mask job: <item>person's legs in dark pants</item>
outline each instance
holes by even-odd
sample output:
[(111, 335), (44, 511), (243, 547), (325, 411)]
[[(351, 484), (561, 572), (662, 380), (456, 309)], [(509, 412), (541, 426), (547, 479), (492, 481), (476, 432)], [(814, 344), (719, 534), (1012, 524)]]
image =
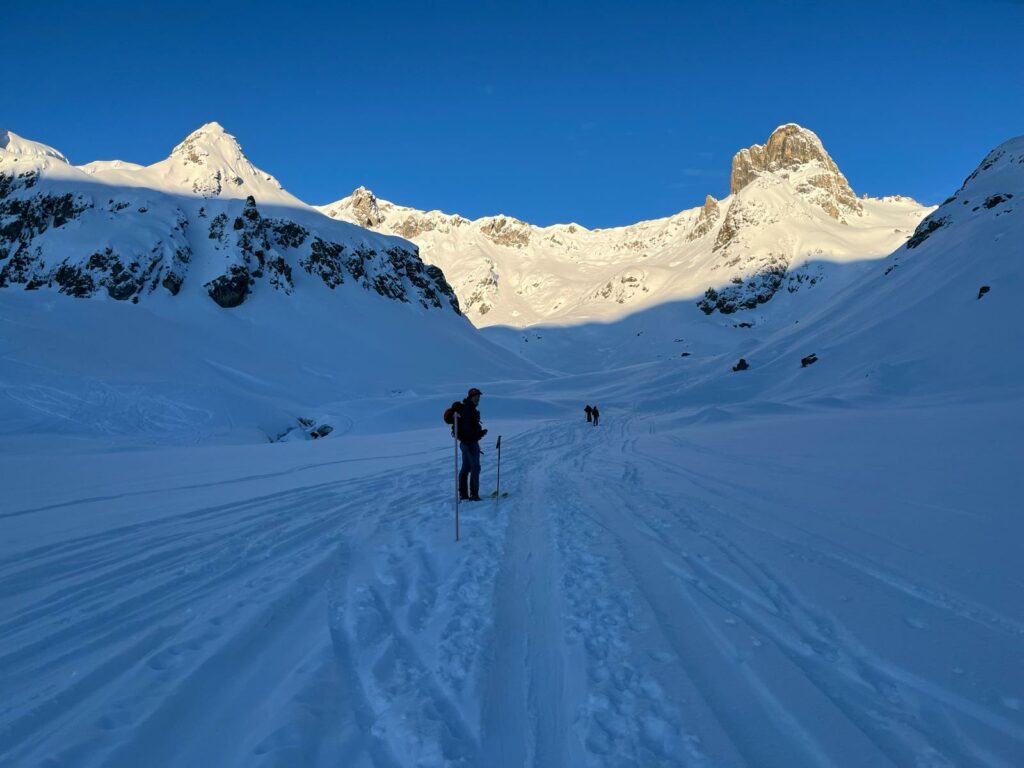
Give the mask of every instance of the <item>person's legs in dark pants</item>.
[(479, 497), (479, 480), (481, 468), (480, 459), (480, 449), (478, 443), (459, 442), (462, 454), (462, 464), (459, 476), (459, 493), (461, 499)]
[(479, 497), (479, 480), (481, 468), (480, 461), (480, 449), (478, 443), (459, 442), (462, 454), (462, 465), (459, 475), (459, 487), (460, 499)]

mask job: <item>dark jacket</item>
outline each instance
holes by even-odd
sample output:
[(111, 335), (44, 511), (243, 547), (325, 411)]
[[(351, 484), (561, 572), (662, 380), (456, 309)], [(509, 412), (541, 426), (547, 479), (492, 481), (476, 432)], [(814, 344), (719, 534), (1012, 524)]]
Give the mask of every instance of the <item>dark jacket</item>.
[(458, 439), (463, 442), (478, 442), (483, 435), (484, 430), (481, 425), (481, 417), (479, 411), (468, 397), (463, 400), (458, 419)]

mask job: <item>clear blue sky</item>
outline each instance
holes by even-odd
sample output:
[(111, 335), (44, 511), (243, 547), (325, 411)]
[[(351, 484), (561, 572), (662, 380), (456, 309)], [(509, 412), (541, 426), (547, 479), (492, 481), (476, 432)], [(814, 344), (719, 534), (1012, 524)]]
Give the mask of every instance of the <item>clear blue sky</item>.
[(57, 3), (9, 0), (0, 15), (0, 44), (5, 68), (0, 96), (0, 127), (57, 147), (76, 163), (113, 158), (149, 163), (162, 159), (178, 141), (205, 121), (216, 120), (237, 137), (250, 159), (302, 199), (317, 205), (342, 197), (361, 183), (394, 202), (476, 216), (503, 212), (539, 224), (574, 221), (596, 228), (667, 215), (728, 193), (729, 160), (738, 148), (762, 142), (776, 125), (794, 121), (816, 131), (859, 195), (906, 194), (935, 203), (953, 192), (989, 149), (1024, 130), (1024, 2), (1020, 0), (845, 2), (449, 2), (229, 3), (156, 2)]

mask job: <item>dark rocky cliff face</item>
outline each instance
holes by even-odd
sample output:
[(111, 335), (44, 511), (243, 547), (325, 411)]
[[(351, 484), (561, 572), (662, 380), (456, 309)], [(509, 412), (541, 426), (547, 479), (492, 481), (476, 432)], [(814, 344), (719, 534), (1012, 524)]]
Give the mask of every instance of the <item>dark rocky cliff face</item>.
[[(240, 306), (260, 285), (289, 295), (296, 290), (296, 268), (332, 288), (349, 281), (389, 299), (460, 312), (458, 300), (439, 269), (423, 264), (415, 246), (355, 244), (331, 231), (340, 226), (326, 219), (323, 231), (311, 232), (307, 226), (283, 217), (266, 217), (251, 196), (238, 209), (239, 201), (205, 201), (197, 215), (185, 212), (193, 208), (172, 196), (149, 190), (129, 190), (96, 184), (83, 193), (81, 184), (64, 191), (59, 181), (46, 180), (37, 169), (14, 173), (0, 169), (0, 288), (52, 288), (83, 299), (101, 294), (116, 300), (136, 302), (157, 290), (177, 295), (188, 282), (198, 253), (223, 261), (218, 275), (203, 284), (210, 299), (226, 309)], [(146, 204), (137, 203), (140, 192), (154, 201)]]
[(51, 287), (71, 296), (90, 297), (101, 291), (116, 300), (138, 299), (139, 295), (163, 287), (174, 295), (180, 287), (192, 254), (185, 233), (189, 224), (181, 210), (174, 210), (173, 222), (163, 236), (156, 238), (149, 250), (135, 249), (120, 251), (111, 246), (83, 242), (70, 254), (67, 248), (48, 247), (46, 234), (72, 226), (87, 214), (105, 215), (112, 221), (144, 216), (148, 211), (143, 207), (134, 208), (126, 202), (109, 199), (105, 206), (98, 205), (90, 195), (42, 188), (37, 170), (16, 174), (0, 173), (0, 288), (21, 285), (30, 290)]

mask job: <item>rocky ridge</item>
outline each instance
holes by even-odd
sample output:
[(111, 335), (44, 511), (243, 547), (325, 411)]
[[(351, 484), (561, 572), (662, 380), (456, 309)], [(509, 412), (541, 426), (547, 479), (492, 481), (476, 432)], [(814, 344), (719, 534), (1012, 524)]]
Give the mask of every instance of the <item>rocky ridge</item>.
[(413, 244), (325, 217), (286, 192), (274, 178), (249, 163), (234, 138), (213, 122), (190, 135), (163, 161), (147, 167), (129, 163), (99, 161), (77, 169), (57, 150), (0, 131), (0, 288), (51, 289), (77, 297), (105, 296), (116, 300), (137, 302), (158, 291), (175, 296), (192, 285), (223, 308), (237, 307), (259, 290), (289, 295), (307, 285), (319, 284), (333, 290), (346, 283), (397, 301), (460, 311), (457, 299), (438, 267), (423, 264)]
[(520, 327), (540, 323), (609, 319), (658, 303), (690, 298), (705, 312), (730, 313), (763, 305), (781, 290), (798, 291), (818, 286), (825, 275), (816, 262), (884, 257), (904, 243), (929, 210), (907, 197), (858, 198), (816, 134), (793, 123), (777, 127), (764, 143), (742, 149), (733, 157), (729, 196), (720, 201), (707, 194), (703, 205), (665, 218), (603, 230), (590, 230), (575, 223), (538, 227), (508, 216), (491, 216), (473, 220), (439, 211), (422, 211), (383, 200), (361, 186), (349, 196), (319, 209), (330, 217), (370, 226), (378, 231), (406, 237), (419, 245), (424, 260), (440, 267), (452, 283), (468, 317), (478, 325), (506, 324)]
[[(991, 151), (965, 180), (957, 191), (922, 220), (902, 249), (894, 253), (885, 274), (895, 270), (909, 254), (927, 242), (933, 245), (944, 240), (955, 241), (980, 223), (986, 224), (1009, 220), (1020, 206), (1019, 198), (1024, 197), (1021, 190), (1024, 185), (1024, 135), (1005, 142)], [(989, 291), (986, 285), (986, 290), (979, 293), (979, 298)]]

